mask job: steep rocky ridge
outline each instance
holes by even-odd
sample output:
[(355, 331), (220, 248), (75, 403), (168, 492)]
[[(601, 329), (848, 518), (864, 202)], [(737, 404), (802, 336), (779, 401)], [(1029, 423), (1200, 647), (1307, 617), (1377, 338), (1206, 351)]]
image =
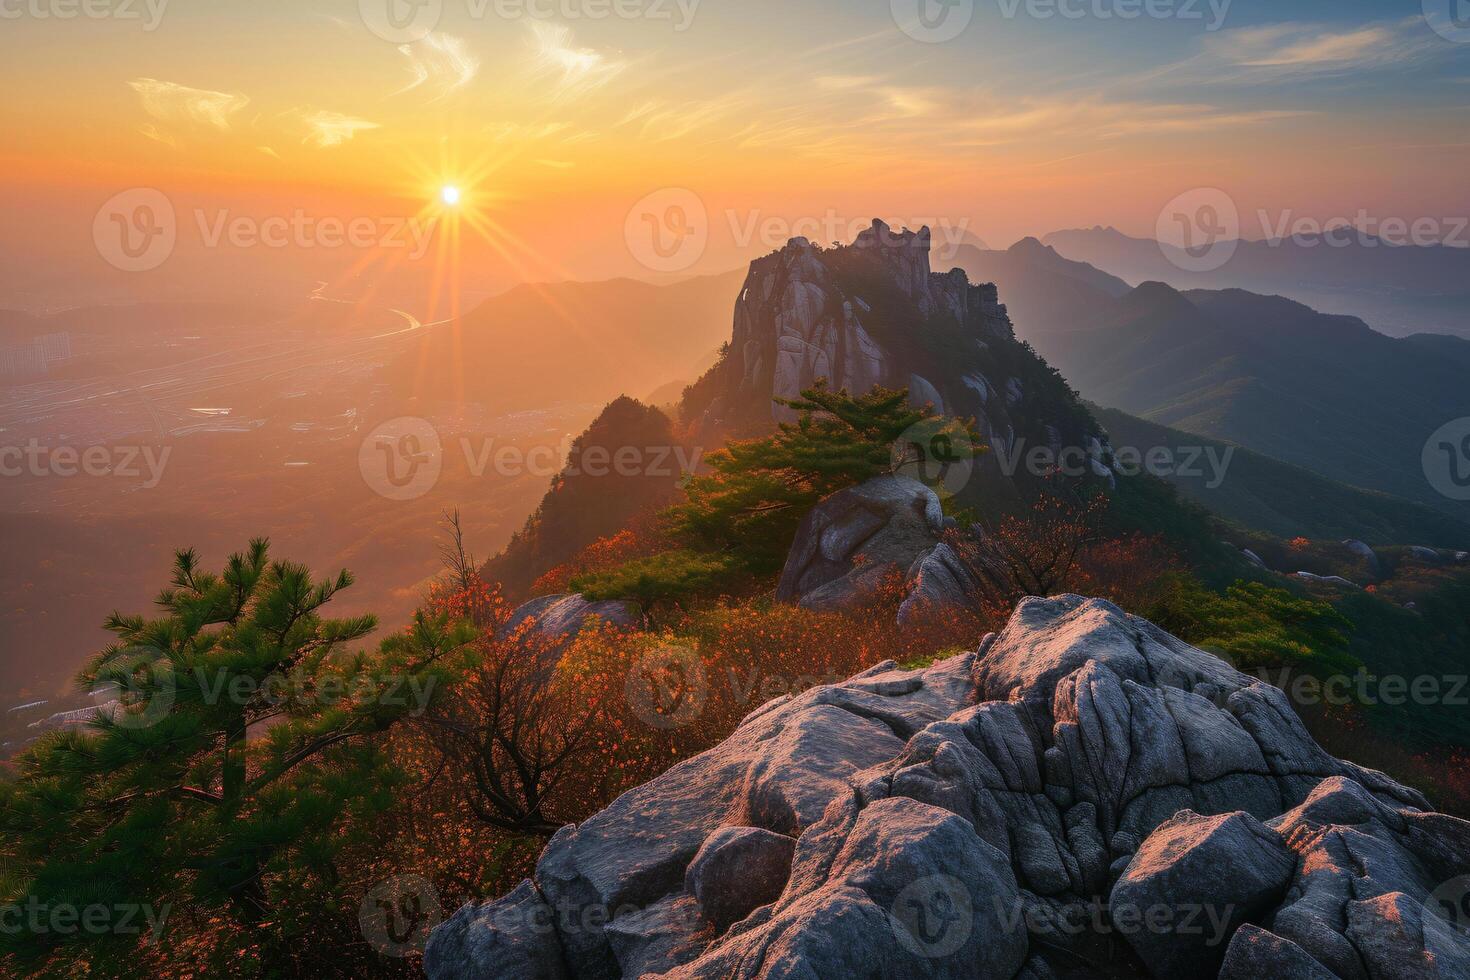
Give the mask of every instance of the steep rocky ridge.
[(743, 434), (795, 416), (772, 399), (791, 399), (822, 377), (833, 387), (861, 395), (876, 385), (909, 389), (914, 404), (932, 403), (940, 414), (976, 420), (979, 433), (994, 451), (982, 459), (978, 471), (986, 488), (1008, 487), (1028, 476), (1008, 465), (1018, 446), (1086, 447), (1097, 476), (1109, 478), (1106, 437), (1060, 376), (1018, 339), (994, 284), (973, 284), (960, 268), (939, 274), (930, 269), (930, 229), (896, 231), (877, 220), (849, 245), (823, 248), (801, 237), (753, 263), (736, 302), (732, 338), (719, 364), (688, 392), (681, 412), (702, 431)]
[[(1330, 757), (1311, 740), (1282, 693), (1103, 601), (1066, 596), (1023, 601), (1004, 630), (970, 652), (913, 672), (884, 663), (847, 681), (770, 702), (747, 717), (727, 741), (624, 796), (579, 826), (564, 827), (546, 848), (533, 879), (500, 901), (462, 909), (434, 932), (424, 961), (429, 977), (565, 978), (904, 977), (1028, 978), (1128, 976), (1258, 978), (1267, 968), (1284, 976), (1375, 980), (1470, 976), (1470, 938), (1439, 917), (1439, 901), (1470, 868), (1470, 824), (1432, 811), (1423, 797), (1382, 775)], [(743, 861), (756, 870), (748, 882), (727, 870)]]

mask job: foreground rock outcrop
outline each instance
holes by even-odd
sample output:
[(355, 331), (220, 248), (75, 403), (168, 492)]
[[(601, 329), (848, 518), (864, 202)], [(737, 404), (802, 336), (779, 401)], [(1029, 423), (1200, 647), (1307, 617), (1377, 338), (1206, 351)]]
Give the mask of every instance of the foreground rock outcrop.
[(1024, 601), (1001, 634), (988, 636), (978, 650), (911, 672), (886, 663), (839, 684), (772, 701), (749, 716), (725, 742), (625, 795), (579, 826), (564, 827), (547, 846), (533, 878), (502, 900), (462, 909), (434, 932), (424, 960), (429, 977), (564, 978), (1028, 978), (1128, 976), (1379, 980), (1470, 976), (1470, 939), (1440, 916), (1440, 902), (1470, 868), (1470, 823), (1433, 812), (1422, 796), (1382, 775), (1330, 757), (1306, 733), (1284, 694), (1103, 601), (1065, 596)]

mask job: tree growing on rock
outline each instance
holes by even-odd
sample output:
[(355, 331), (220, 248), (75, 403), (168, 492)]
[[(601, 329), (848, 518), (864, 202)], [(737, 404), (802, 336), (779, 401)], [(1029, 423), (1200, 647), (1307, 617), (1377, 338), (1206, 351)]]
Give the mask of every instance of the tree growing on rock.
[[(907, 391), (878, 388), (859, 396), (829, 390), (824, 379), (792, 400), (777, 399), (800, 414), (795, 422), (780, 424), (773, 435), (731, 444), (708, 458), (710, 473), (692, 478), (685, 486), (687, 501), (669, 510), (673, 532), (698, 550), (732, 555), (753, 574), (770, 573), (781, 566), (801, 518), (823, 497), (876, 476), (931, 460), (938, 446), (940, 452), (978, 452), (979, 438), (969, 426), (937, 418), (932, 408), (910, 408)], [(946, 438), (951, 429), (961, 434), (959, 439)]]

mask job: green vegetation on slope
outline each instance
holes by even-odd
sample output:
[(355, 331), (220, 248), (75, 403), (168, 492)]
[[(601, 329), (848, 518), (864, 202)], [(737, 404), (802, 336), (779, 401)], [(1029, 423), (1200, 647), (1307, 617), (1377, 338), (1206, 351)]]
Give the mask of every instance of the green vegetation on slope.
[(1186, 450), (1212, 450), (1218, 460), (1230, 452), (1228, 468), (1217, 485), (1201, 453), (1191, 474), (1171, 473), (1166, 478), (1186, 497), (1227, 520), (1285, 538), (1342, 539), (1355, 538), (1373, 545), (1421, 543), (1450, 548), (1470, 548), (1470, 524), (1416, 502), (1339, 483), (1302, 468), (1278, 461), (1249, 450), (1140, 419), (1118, 410), (1093, 407), (1094, 416), (1108, 430), (1115, 450), (1129, 447), (1144, 453), (1159, 446), (1172, 449), (1174, 460), (1185, 459)]

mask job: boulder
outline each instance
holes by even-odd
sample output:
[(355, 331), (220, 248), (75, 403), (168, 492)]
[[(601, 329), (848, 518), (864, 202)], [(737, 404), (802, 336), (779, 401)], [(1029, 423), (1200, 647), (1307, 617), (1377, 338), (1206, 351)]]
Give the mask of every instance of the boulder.
[(957, 609), (979, 611), (976, 596), (977, 585), (972, 575), (948, 543), (941, 542), (927, 552), (919, 556), (910, 567), (906, 577), (906, 595), (899, 608), (898, 621), (900, 625), (911, 625), (927, 617), (942, 615), (944, 611)]
[(927, 406), (931, 407), (936, 415), (945, 415), (945, 405), (943, 397), (930, 381), (914, 373), (909, 379), (909, 402), (912, 407), (922, 409)]
[(635, 604), (617, 600), (591, 601), (578, 594), (545, 596), (530, 600), (517, 607), (497, 634), (497, 639), (519, 638), (559, 654), (590, 622), (599, 621), (624, 629), (636, 627), (641, 619)]
[(1366, 563), (1370, 577), (1377, 578), (1381, 576), (1381, 564), (1375, 551), (1363, 541), (1354, 539), (1349, 539), (1342, 542), (1343, 546), (1351, 553)]
[(1340, 576), (1324, 576), (1304, 571), (1298, 571), (1295, 576), (1305, 581), (1336, 586), (1344, 588), (1357, 589), (1358, 585)]
[(663, 973), (696, 958), (716, 935), (693, 898), (675, 893), (644, 909), (628, 911), (606, 925), (605, 930), (609, 945), (625, 976), (634, 977)]
[(905, 798), (880, 800), (856, 813), (846, 807), (833, 807), (798, 860), (808, 865), (800, 881), (761, 921), (715, 945), (700, 958), (663, 975), (664, 980), (714, 977), (782, 980), (800, 978), (855, 977), (1012, 978), (1029, 952), (1026, 931), (1018, 924), (1022, 898), (1004, 855), (977, 837), (972, 826), (952, 813)]
[(1218, 980), (1261, 980), (1266, 977), (1276, 980), (1338, 980), (1334, 975), (1295, 944), (1254, 925), (1246, 924), (1237, 931), (1226, 952), (1225, 960), (1218, 975)]
[[(622, 796), (604, 811), (552, 838), (530, 884), (487, 906), (462, 910), (435, 932), (425, 964), (430, 978), (495, 976), (523, 980), (560, 963), (570, 978), (764, 978), (886, 977), (1027, 978), (1116, 975), (1120, 934), (1156, 976), (1257, 977), (1363, 980), (1470, 975), (1466, 936), (1433, 912), (1436, 890), (1470, 873), (1470, 823), (1433, 812), (1424, 797), (1383, 775), (1333, 758), (1312, 741), (1283, 693), (1102, 600), (1063, 596), (1022, 601), (1004, 629), (972, 652), (911, 672), (886, 663), (846, 681), (776, 700), (752, 712), (725, 741)], [(555, 932), (494, 924), (497, 911), (522, 908), (555, 912)], [(775, 836), (795, 839), (788, 875), (779, 871), (787, 846)], [(765, 869), (748, 879), (731, 872), (747, 866)]]
[(1154, 974), (1161, 976), (1213, 975), (1219, 970), (1230, 938), (1242, 923), (1277, 904), (1292, 876), (1297, 860), (1278, 835), (1245, 812), (1206, 817), (1185, 809), (1152, 831), (1111, 891), (1110, 913), (1116, 923), (1126, 913), (1135, 926), (1125, 934), (1129, 943)]
[(432, 932), (425, 948), (423, 967), (428, 976), (455, 977), (497, 976), (513, 980), (572, 980), (565, 969), (552, 911), (532, 881), (525, 882), (499, 901), (482, 906), (466, 905)]
[(954, 523), (944, 517), (936, 492), (908, 476), (887, 475), (835, 493), (818, 504), (801, 523), (777, 587), (776, 598), (818, 611), (860, 613), (891, 591), (899, 603), (898, 623), (907, 626), (956, 610), (977, 611), (974, 579), (942, 536)]
[(933, 549), (945, 527), (938, 495), (923, 484), (906, 476), (882, 476), (829, 496), (812, 509), (801, 523), (775, 592), (778, 600), (809, 604), (807, 598), (845, 578), (849, 581), (809, 601), (820, 608), (839, 608), (832, 596), (839, 595), (854, 607), (862, 600), (871, 598), (877, 586), (874, 570), (885, 568), (907, 570), (917, 558)]
[(730, 827), (717, 831), (706, 840), (685, 874), (685, 888), (697, 901), (705, 917), (721, 932), (759, 907), (776, 900), (785, 887), (796, 845), (794, 838), (753, 827)]

